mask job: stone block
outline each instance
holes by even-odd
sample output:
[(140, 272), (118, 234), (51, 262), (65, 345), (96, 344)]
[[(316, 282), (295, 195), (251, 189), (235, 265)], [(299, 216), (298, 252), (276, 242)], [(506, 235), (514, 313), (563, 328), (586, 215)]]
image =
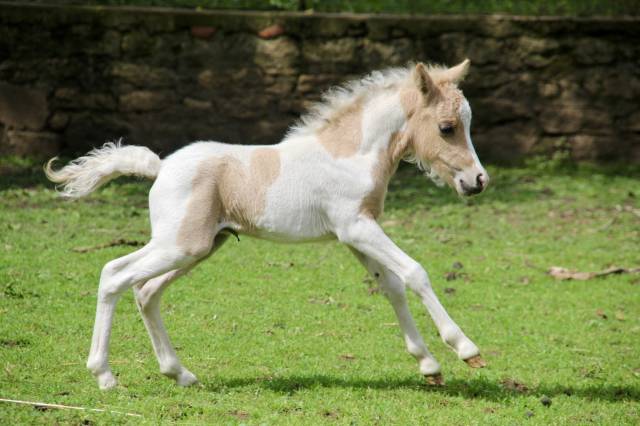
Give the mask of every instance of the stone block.
[(579, 64), (589, 65), (600, 64), (609, 64), (615, 59), (615, 46), (605, 40), (599, 38), (591, 37), (589, 38), (581, 38), (577, 43), (575, 47), (574, 53), (576, 60)]
[(115, 77), (133, 85), (140, 87), (170, 87), (174, 85), (176, 77), (173, 71), (167, 68), (151, 67), (145, 64), (141, 64), (117, 62), (111, 66), (110, 74)]
[(212, 102), (210, 101), (205, 101), (187, 97), (183, 101), (183, 103), (187, 108), (197, 110), (207, 110), (212, 108)]
[(39, 130), (43, 128), (49, 113), (46, 96), (46, 92), (42, 90), (18, 86), (2, 82), (0, 82), (0, 122), (6, 126), (17, 129), (22, 129)]
[(132, 31), (127, 33), (122, 36), (121, 47), (122, 52), (134, 56), (147, 56), (152, 50), (154, 42), (152, 37), (142, 31), (138, 30), (139, 31)]
[(354, 62), (354, 59), (357, 58), (356, 52), (360, 44), (360, 41), (352, 38), (339, 38), (341, 39), (318, 40), (313, 40), (305, 41), (303, 45), (303, 55), (306, 60), (311, 62), (344, 63)]
[(519, 161), (530, 152), (539, 139), (539, 133), (534, 123), (528, 122), (518, 122), (500, 125), (493, 126), (486, 131), (476, 133), (473, 137), (473, 141), (479, 156), (482, 159), (486, 158), (499, 163), (514, 163)]
[(68, 114), (60, 112), (56, 112), (50, 117), (48, 122), (51, 129), (59, 131), (64, 130), (68, 124), (69, 120)]
[(541, 113), (539, 118), (540, 124), (544, 131), (550, 134), (568, 134), (575, 133), (580, 130), (583, 124), (583, 114), (582, 107), (576, 104), (548, 104)]
[(270, 39), (275, 38), (281, 35), (285, 32), (284, 26), (283, 26), (279, 24), (275, 24), (265, 28), (258, 32), (258, 36), (263, 39)]
[(116, 102), (113, 96), (109, 93), (84, 93), (75, 88), (64, 87), (57, 89), (54, 93), (54, 99), (56, 107), (61, 107), (73, 109), (107, 110), (112, 111), (116, 109)]
[(295, 41), (287, 37), (281, 37), (270, 40), (257, 39), (255, 46), (255, 51), (254, 62), (264, 71), (269, 74), (279, 74), (292, 75), (297, 73), (297, 67), (300, 56), (300, 51)]
[(372, 41), (365, 39), (363, 49), (363, 63), (372, 70), (392, 66), (397, 66), (404, 65), (409, 61), (415, 59), (415, 51), (414, 46), (411, 40), (407, 38), (399, 38), (382, 42)]
[(210, 26), (192, 26), (190, 31), (192, 36), (199, 39), (208, 40), (214, 36), (216, 32), (217, 28)]
[(65, 148), (68, 152), (75, 153), (86, 153), (89, 148), (100, 146), (106, 142), (116, 140), (122, 137), (126, 137), (131, 131), (131, 124), (115, 114), (110, 114), (106, 113), (96, 114), (92, 112), (71, 113), (69, 122), (63, 135), (65, 143)]
[(524, 55), (522, 56), (533, 54), (546, 54), (551, 53), (555, 51), (559, 48), (559, 43), (552, 38), (542, 38), (526, 36), (522, 36), (518, 38), (517, 46), (520, 54)]
[(7, 144), (6, 151), (14, 155), (41, 158), (49, 158), (58, 154), (60, 150), (60, 138), (58, 134), (47, 132), (21, 131), (14, 130), (10, 130), (6, 132), (6, 142)]
[(120, 96), (119, 103), (120, 110), (128, 112), (137, 111), (151, 111), (163, 109), (170, 103), (170, 96), (164, 92), (157, 92), (142, 90), (138, 90)]

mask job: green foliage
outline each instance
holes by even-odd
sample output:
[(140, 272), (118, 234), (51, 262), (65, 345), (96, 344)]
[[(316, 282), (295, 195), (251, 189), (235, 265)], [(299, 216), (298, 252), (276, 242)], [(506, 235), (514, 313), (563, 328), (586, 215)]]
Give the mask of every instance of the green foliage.
[[(73, 203), (59, 199), (41, 177), (40, 166), (16, 160), (0, 162), (0, 395), (5, 398), (47, 402), (143, 414), (143, 424), (444, 424), (635, 424), (639, 418), (640, 276), (620, 275), (580, 282), (557, 282), (545, 273), (553, 264), (590, 272), (612, 265), (638, 266), (640, 174), (636, 168), (621, 172), (597, 167), (543, 167), (542, 160), (527, 168), (489, 170), (493, 180), (487, 194), (465, 201), (423, 179), (413, 168), (403, 168), (392, 182), (383, 225), (395, 242), (428, 268), (434, 288), (451, 315), (482, 350), (489, 364), (484, 370), (471, 370), (443, 345), (418, 299), (410, 296), (411, 308), (430, 349), (441, 363), (447, 385), (435, 389), (424, 386), (413, 359), (405, 351), (392, 310), (351, 254), (337, 244), (282, 245), (241, 237), (240, 243), (231, 238), (224, 248), (166, 291), (162, 310), (169, 332), (185, 365), (199, 377), (203, 385), (182, 390), (159, 374), (152, 350), (130, 292), (120, 300), (114, 324), (111, 362), (121, 384), (112, 392), (100, 392), (84, 365), (90, 342), (98, 277), (103, 263), (132, 251), (126, 245), (78, 252), (73, 248), (94, 247), (119, 239), (146, 241), (149, 236), (146, 201), (149, 182), (118, 180), (85, 199)], [(34, 408), (0, 402), (0, 424), (137, 424), (139, 419), (117, 414)]]
[[(124, 5), (156, 6), (213, 9), (262, 10), (313, 10), (319, 12), (391, 13), (432, 14), (497, 13), (531, 15), (575, 15), (579, 16), (602, 15), (637, 15), (640, 11), (640, 3), (636, 0), (538, 0), (534, 1), (494, 0), (479, 1), (474, 0), (279, 0), (57, 0), (59, 4)], [(32, 2), (49, 2), (46, 0), (25, 0)]]

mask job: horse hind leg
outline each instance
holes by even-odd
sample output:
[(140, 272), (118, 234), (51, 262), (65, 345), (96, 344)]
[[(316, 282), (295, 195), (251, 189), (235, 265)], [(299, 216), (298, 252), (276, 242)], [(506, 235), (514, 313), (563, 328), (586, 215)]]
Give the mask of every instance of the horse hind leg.
[[(134, 287), (136, 303), (151, 340), (154, 351), (162, 374), (175, 380), (179, 386), (189, 386), (198, 382), (196, 376), (182, 365), (172, 345), (161, 316), (160, 309), (161, 297), (165, 289), (175, 280), (190, 271), (197, 264), (195, 263), (187, 267), (171, 271)], [(229, 235), (219, 234), (215, 239), (213, 247), (209, 255), (213, 254), (227, 239)]]
[(183, 269), (194, 263), (198, 259), (185, 255), (180, 249), (169, 247), (164, 247), (152, 241), (142, 248), (128, 255), (110, 262), (106, 264), (102, 271), (98, 291), (96, 316), (90, 352), (87, 363), (87, 367), (96, 378), (101, 389), (113, 388), (117, 382), (110, 369), (108, 362), (109, 343), (114, 312), (118, 299), (125, 290), (141, 282), (147, 281), (176, 269)]

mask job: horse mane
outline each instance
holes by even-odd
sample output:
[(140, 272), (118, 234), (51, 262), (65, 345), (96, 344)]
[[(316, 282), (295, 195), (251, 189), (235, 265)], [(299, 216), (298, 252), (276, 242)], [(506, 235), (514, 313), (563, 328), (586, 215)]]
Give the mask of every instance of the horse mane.
[[(312, 105), (297, 121), (288, 131), (287, 137), (304, 135), (317, 132), (329, 122), (337, 112), (343, 109), (358, 99), (371, 97), (375, 93), (395, 87), (403, 83), (409, 78), (416, 63), (410, 63), (405, 67), (393, 67), (372, 72), (359, 79), (354, 79), (330, 88), (323, 93), (320, 101)], [(439, 77), (449, 68), (440, 65), (430, 64), (426, 68), (430, 76), (438, 83)]]

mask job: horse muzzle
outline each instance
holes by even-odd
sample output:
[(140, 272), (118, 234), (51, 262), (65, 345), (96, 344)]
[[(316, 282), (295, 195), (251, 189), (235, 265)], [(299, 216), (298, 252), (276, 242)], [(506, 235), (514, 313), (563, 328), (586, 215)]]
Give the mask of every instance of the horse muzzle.
[(489, 177), (487, 173), (484, 169), (479, 170), (474, 170), (467, 172), (461, 172), (454, 178), (455, 188), (460, 195), (469, 196), (475, 195), (481, 193), (487, 186), (489, 182)]

